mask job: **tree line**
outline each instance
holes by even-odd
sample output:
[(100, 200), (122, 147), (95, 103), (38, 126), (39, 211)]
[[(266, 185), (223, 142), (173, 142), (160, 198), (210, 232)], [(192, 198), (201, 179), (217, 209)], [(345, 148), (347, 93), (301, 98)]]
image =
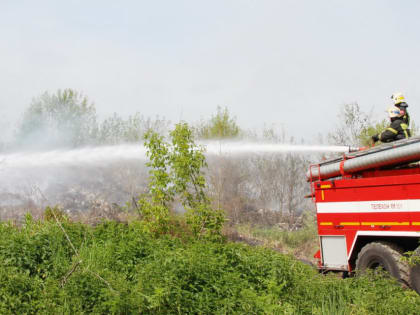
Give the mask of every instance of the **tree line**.
[[(138, 112), (124, 118), (116, 113), (99, 122), (94, 103), (84, 94), (72, 89), (64, 89), (52, 93), (46, 92), (35, 98), (25, 111), (17, 125), (13, 138), (8, 145), (15, 147), (78, 147), (88, 145), (108, 145), (126, 143), (142, 142), (144, 136), (149, 129), (162, 134), (167, 133), (171, 122), (162, 117), (153, 118), (145, 117)], [(331, 144), (368, 145), (372, 135), (383, 130), (387, 124), (387, 120), (376, 120), (372, 118), (372, 112), (368, 113), (364, 112), (357, 103), (342, 104), (339, 109), (336, 126), (324, 140)], [(259, 137), (269, 141), (274, 140), (291, 141), (283, 134), (278, 134), (273, 129), (265, 128), (260, 136), (253, 132), (240, 127), (227, 108), (218, 106), (215, 114), (207, 120), (203, 120), (195, 123), (191, 126), (197, 139), (255, 138)], [(7, 145), (3, 143), (2, 148), (6, 149)]]
[[(145, 117), (138, 112), (124, 118), (116, 113), (106, 119), (99, 121), (94, 103), (85, 95), (72, 89), (65, 89), (52, 93), (46, 92), (40, 96), (35, 98), (24, 112), (13, 133), (13, 137), (8, 144), (3, 143), (1, 147), (4, 150), (8, 148), (36, 148), (40, 149), (61, 147), (74, 148), (89, 145), (111, 145), (123, 143), (135, 143), (142, 142), (145, 135), (150, 129), (161, 134), (166, 134), (171, 123), (164, 118), (157, 117), (155, 118)], [(193, 131), (198, 138), (205, 139), (239, 137), (241, 130), (235, 120), (230, 114), (227, 108), (217, 107), (217, 113), (208, 121), (202, 121), (195, 124)]]
[[(292, 152), (280, 154), (245, 154), (240, 156), (218, 155), (207, 156), (203, 170), (207, 183), (203, 188), (217, 210), (225, 210), (230, 225), (252, 222), (270, 226), (287, 221), (292, 227), (296, 219), (304, 211), (312, 208), (310, 201), (304, 197), (310, 193), (305, 174), (309, 164), (321, 160), (321, 155), (298, 154)], [(25, 111), (16, 129), (13, 141), (3, 148), (74, 148), (89, 145), (110, 145), (124, 143), (143, 143), (151, 131), (162, 142), (169, 140), (171, 123), (163, 118), (146, 118), (138, 112), (124, 119), (116, 113), (100, 122), (97, 116), (95, 106), (85, 95), (74, 90), (66, 89), (51, 93), (47, 92), (36, 98)], [(42, 191), (50, 203), (58, 204), (69, 211), (95, 211), (95, 216), (114, 215), (117, 208), (113, 206), (135, 199), (142, 193), (153, 190), (145, 165), (127, 164), (114, 164), (106, 169), (84, 169), (80, 172), (72, 170), (73, 174), (83, 174), (64, 182), (68, 174), (61, 175), (60, 182), (49, 182)], [(241, 128), (227, 107), (218, 107), (210, 119), (188, 125), (184, 133), (192, 139), (239, 139), (265, 141), (272, 143), (297, 143), (294, 138), (288, 136), (286, 132), (279, 132), (272, 128), (265, 128), (260, 135)], [(329, 133), (327, 139), (320, 139), (333, 144), (364, 145), (368, 143), (370, 135), (379, 132), (387, 122), (373, 120), (370, 114), (363, 112), (357, 103), (343, 105), (338, 116), (336, 128)], [(41, 194), (31, 187), (25, 195), (13, 193), (30, 208), (40, 203), (34, 200)], [(12, 212), (0, 206), (0, 218), (4, 209), (5, 215)], [(4, 196), (11, 192), (0, 190)], [(179, 161), (173, 168), (183, 164)]]

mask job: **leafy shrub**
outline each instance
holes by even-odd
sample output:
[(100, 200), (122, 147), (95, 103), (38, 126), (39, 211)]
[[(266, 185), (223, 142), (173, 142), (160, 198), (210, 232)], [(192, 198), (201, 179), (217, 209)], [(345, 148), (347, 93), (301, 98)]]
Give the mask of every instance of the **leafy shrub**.
[(171, 143), (167, 143), (163, 136), (151, 131), (145, 135), (145, 144), (149, 160), (146, 164), (150, 169), (149, 193), (142, 196), (137, 202), (137, 207), (140, 211), (147, 231), (154, 234), (167, 233), (169, 229), (170, 215), (170, 205), (177, 198), (188, 213), (186, 222), (190, 225), (192, 233), (198, 238), (203, 238), (221, 239), (221, 231), (225, 220), (223, 212), (219, 209), (213, 209), (209, 198), (206, 192), (206, 180), (202, 169), (207, 166), (203, 148), (195, 144), (192, 131), (186, 123), (178, 123), (170, 133)]
[(0, 314), (24, 314), (41, 312), (44, 309), (40, 300), (42, 300), (42, 288), (43, 290), (42, 279), (31, 277), (28, 271), (23, 271), (17, 267), (2, 266), (0, 269)]

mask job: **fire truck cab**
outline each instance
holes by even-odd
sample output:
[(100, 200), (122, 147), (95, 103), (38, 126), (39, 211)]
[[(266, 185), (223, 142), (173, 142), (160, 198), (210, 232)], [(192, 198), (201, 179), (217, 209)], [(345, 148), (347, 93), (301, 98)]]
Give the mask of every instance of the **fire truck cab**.
[(408, 252), (413, 252), (420, 257), (420, 165), (420, 138), (398, 141), (390, 145), (384, 145), (363, 151), (348, 154), (310, 166), (307, 175), (311, 185), (311, 195), (316, 207), (320, 251), (315, 254), (319, 269), (323, 271), (335, 271), (352, 272), (356, 270), (383, 268), (400, 281), (408, 285), (420, 294), (420, 264), (411, 265), (401, 258)]

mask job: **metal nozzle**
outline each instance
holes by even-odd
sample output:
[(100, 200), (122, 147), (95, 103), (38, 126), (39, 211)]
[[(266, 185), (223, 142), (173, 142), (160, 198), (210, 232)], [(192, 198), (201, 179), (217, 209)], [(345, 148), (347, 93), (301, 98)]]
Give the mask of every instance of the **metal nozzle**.
[(359, 150), (364, 149), (362, 148), (349, 146), (348, 149), (348, 151), (349, 153), (354, 152), (361, 151)]

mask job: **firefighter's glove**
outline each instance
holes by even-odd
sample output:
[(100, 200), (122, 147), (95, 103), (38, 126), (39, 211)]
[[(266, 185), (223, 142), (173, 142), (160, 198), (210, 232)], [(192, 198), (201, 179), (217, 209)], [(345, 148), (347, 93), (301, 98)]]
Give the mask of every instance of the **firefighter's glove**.
[(373, 142), (375, 142), (379, 141), (379, 136), (378, 135), (374, 135), (371, 137)]

